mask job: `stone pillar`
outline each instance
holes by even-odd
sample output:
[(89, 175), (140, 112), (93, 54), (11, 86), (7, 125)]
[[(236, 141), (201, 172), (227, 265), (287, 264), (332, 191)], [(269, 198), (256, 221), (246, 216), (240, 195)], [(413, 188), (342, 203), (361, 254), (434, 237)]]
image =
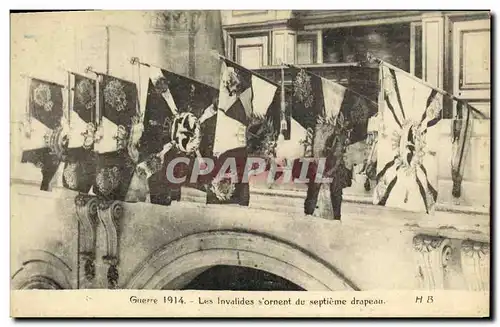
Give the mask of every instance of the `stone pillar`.
[(219, 78), (220, 64), (218, 59), (211, 55), (211, 51), (224, 55), (224, 50), (220, 11), (150, 11), (142, 12), (143, 28), (139, 33), (139, 46), (140, 50), (138, 56), (141, 61), (162, 67), (175, 73), (196, 79), (209, 85), (218, 88), (219, 84)]

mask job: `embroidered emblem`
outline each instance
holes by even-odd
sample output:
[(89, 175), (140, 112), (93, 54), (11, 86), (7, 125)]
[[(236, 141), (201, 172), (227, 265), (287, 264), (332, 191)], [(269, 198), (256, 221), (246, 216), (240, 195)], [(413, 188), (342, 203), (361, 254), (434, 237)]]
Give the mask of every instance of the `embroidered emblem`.
[(51, 91), (48, 85), (44, 84), (40, 84), (35, 88), (34, 92), (33, 97), (36, 104), (43, 107), (45, 111), (49, 112), (52, 111), (53, 106), (53, 102), (51, 100)]
[(76, 86), (76, 97), (78, 101), (84, 105), (87, 110), (90, 110), (95, 107), (96, 103), (96, 98), (95, 89), (91, 82), (87, 79), (82, 79)]
[(182, 113), (174, 119), (171, 137), (173, 141), (175, 141), (177, 146), (180, 151), (187, 153), (191, 153), (197, 150), (201, 142), (201, 127), (199, 121), (195, 115), (191, 113)]
[(66, 183), (70, 189), (76, 189), (78, 186), (78, 176), (77, 171), (78, 167), (78, 163), (69, 163), (65, 168), (63, 174), (64, 179)]
[(120, 112), (126, 110), (127, 106), (127, 102), (126, 95), (123, 84), (118, 80), (115, 79), (108, 82), (104, 90), (104, 95), (105, 103), (109, 105), (117, 111)]
[(158, 77), (153, 81), (153, 83), (155, 87), (154, 89), (157, 94), (161, 94), (160, 95), (168, 91), (169, 89), (167, 80), (163, 75)]
[(211, 189), (215, 196), (221, 201), (225, 201), (229, 200), (233, 196), (235, 189), (235, 185), (230, 178), (225, 178), (221, 180), (213, 180), (211, 184)]
[(353, 124), (358, 124), (367, 122), (369, 118), (368, 106), (363, 102), (366, 100), (359, 98), (361, 97), (357, 97), (355, 103), (350, 111), (351, 120)]
[(443, 98), (442, 94), (438, 93), (434, 98), (432, 102), (429, 105), (426, 111), (427, 111), (427, 118), (429, 121), (434, 119), (439, 118), (440, 115), (442, 110), (442, 102)]
[(238, 70), (233, 67), (227, 67), (223, 74), (223, 85), (228, 92), (230, 96), (237, 95), (241, 94), (244, 91), (244, 87)]
[(116, 140), (116, 145), (118, 150), (123, 149), (127, 147), (128, 135), (128, 133), (126, 129), (123, 125), (119, 125), (117, 129), (117, 131), (116, 135), (112, 138)]
[(312, 106), (314, 99), (312, 93), (311, 78), (304, 70), (300, 70), (293, 82), (293, 96), (307, 108), (309, 108)]
[(423, 163), (423, 159), (425, 154), (426, 144), (424, 134), (418, 123), (409, 121), (405, 121), (401, 130), (397, 132), (393, 135), (393, 142), (392, 146), (399, 156), (396, 159), (397, 166), (410, 172), (416, 173), (415, 172), (416, 167)]
[(119, 186), (120, 180), (120, 173), (118, 167), (115, 166), (111, 168), (104, 168), (100, 170), (96, 177), (96, 183), (98, 187), (99, 191), (105, 195), (108, 195)]
[(63, 159), (65, 155), (65, 150), (68, 143), (68, 138), (63, 129), (64, 128), (60, 126), (55, 129), (48, 132), (44, 135), (44, 140), (45, 144), (50, 150), (50, 154), (55, 155), (59, 159)]
[(96, 128), (94, 124), (92, 123), (88, 123), (86, 126), (86, 131), (81, 134), (84, 138), (83, 148), (88, 149), (94, 144), (95, 138)]

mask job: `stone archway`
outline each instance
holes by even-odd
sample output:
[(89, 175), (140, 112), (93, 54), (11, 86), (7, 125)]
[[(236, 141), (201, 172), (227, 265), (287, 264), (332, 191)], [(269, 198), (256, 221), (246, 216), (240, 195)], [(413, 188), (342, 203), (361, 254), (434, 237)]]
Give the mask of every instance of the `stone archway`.
[(359, 290), (356, 286), (332, 267), (311, 253), (285, 242), (266, 236), (247, 232), (229, 231), (212, 231), (190, 235), (176, 240), (155, 251), (150, 257), (140, 264), (129, 280), (123, 287), (129, 289), (180, 289), (205, 270), (217, 265), (231, 265), (259, 269), (284, 278), (306, 290), (313, 291), (326, 291)]
[(72, 269), (62, 260), (50, 252), (39, 250), (29, 250), (22, 255), (21, 262), (21, 268), (14, 273), (11, 279), (12, 285), (12, 289), (18, 290), (25, 289), (72, 289), (71, 280)]

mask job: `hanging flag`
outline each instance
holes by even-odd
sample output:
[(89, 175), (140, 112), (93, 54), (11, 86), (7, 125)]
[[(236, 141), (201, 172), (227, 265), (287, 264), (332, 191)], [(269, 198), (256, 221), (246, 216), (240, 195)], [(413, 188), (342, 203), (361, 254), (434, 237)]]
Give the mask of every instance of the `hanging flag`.
[(241, 183), (248, 155), (257, 156), (264, 155), (269, 156), (274, 150), (274, 145), (279, 129), (279, 98), (278, 85), (267, 80), (227, 59), (221, 59), (221, 72), (216, 126), (213, 153), (217, 160), (215, 171), (217, 175), (230, 174), (229, 168), (225, 173), (219, 171), (227, 160), (235, 160), (237, 172), (232, 172), (238, 174), (238, 182), (231, 178), (213, 179), (207, 195), (207, 203), (238, 203), (242, 205), (249, 205), (249, 186), (247, 182)]
[(88, 193), (91, 189), (96, 177), (96, 156), (94, 151), (94, 140), (96, 128), (96, 81), (87, 77), (74, 73), (70, 73), (70, 86), (73, 97), (72, 106), (70, 106), (69, 117), (70, 125), (68, 137), (69, 141), (66, 160), (63, 173), (63, 187), (83, 193)]
[[(139, 150), (140, 154), (138, 169), (148, 181), (151, 203), (169, 205), (172, 199), (179, 199), (181, 186), (186, 186), (204, 189), (201, 181), (190, 183), (190, 175), (195, 158), (211, 156), (215, 131), (217, 90), (207, 85), (172, 72), (154, 67), (149, 67), (149, 76), (148, 87), (144, 111), (144, 130), (141, 137)], [(186, 182), (178, 184), (173, 182), (167, 178), (167, 166), (174, 158), (185, 157), (189, 159), (189, 166), (181, 163), (176, 165), (174, 174), (175, 178), (186, 177)]]
[(96, 166), (96, 176), (93, 191), (97, 196), (110, 200), (125, 201), (136, 164), (137, 156), (134, 141), (136, 128), (139, 120), (138, 111), (138, 94), (136, 84), (106, 74), (98, 74), (99, 81), (97, 102), (99, 122), (95, 135), (94, 149), (97, 154)]
[(374, 203), (411, 211), (431, 213), (434, 209), (437, 197), (437, 153), (441, 145), (439, 139), (439, 126), (442, 116), (442, 95), (434, 89), (418, 81), (408, 74), (394, 69), (382, 63), (380, 67), (381, 92), (380, 101), (381, 128), (378, 132), (378, 143), (377, 184), (374, 190)]
[(31, 163), (40, 168), (42, 173), (41, 190), (48, 191), (60, 164), (66, 154), (67, 140), (67, 125), (65, 121), (63, 110), (63, 90), (64, 86), (44, 80), (33, 78), (29, 80), (27, 111), (24, 127), (25, 136), (23, 144), (22, 163)]
[(456, 116), (453, 122), (452, 156), (452, 179), (453, 181), (452, 196), (458, 199), (461, 195), (461, 186), (465, 165), (465, 159), (469, 151), (472, 132), (473, 117), (471, 106), (461, 101), (457, 101), (456, 110)]

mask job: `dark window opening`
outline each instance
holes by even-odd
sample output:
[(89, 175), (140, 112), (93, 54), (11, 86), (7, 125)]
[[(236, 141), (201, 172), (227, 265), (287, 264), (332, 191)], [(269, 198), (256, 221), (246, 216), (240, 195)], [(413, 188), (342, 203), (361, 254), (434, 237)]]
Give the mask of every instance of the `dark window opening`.
[(387, 25), (365, 26), (361, 26), (330, 29), (323, 31), (323, 57), (325, 63), (350, 63), (364, 61), (368, 52), (375, 56), (392, 64), (406, 71), (410, 72), (410, 46), (411, 48), (410, 24), (385, 24)]
[(182, 289), (187, 290), (221, 290), (244, 291), (304, 291), (301, 287), (279, 276), (257, 269), (237, 266), (223, 265), (217, 265), (206, 270), (195, 278), (187, 285)]

